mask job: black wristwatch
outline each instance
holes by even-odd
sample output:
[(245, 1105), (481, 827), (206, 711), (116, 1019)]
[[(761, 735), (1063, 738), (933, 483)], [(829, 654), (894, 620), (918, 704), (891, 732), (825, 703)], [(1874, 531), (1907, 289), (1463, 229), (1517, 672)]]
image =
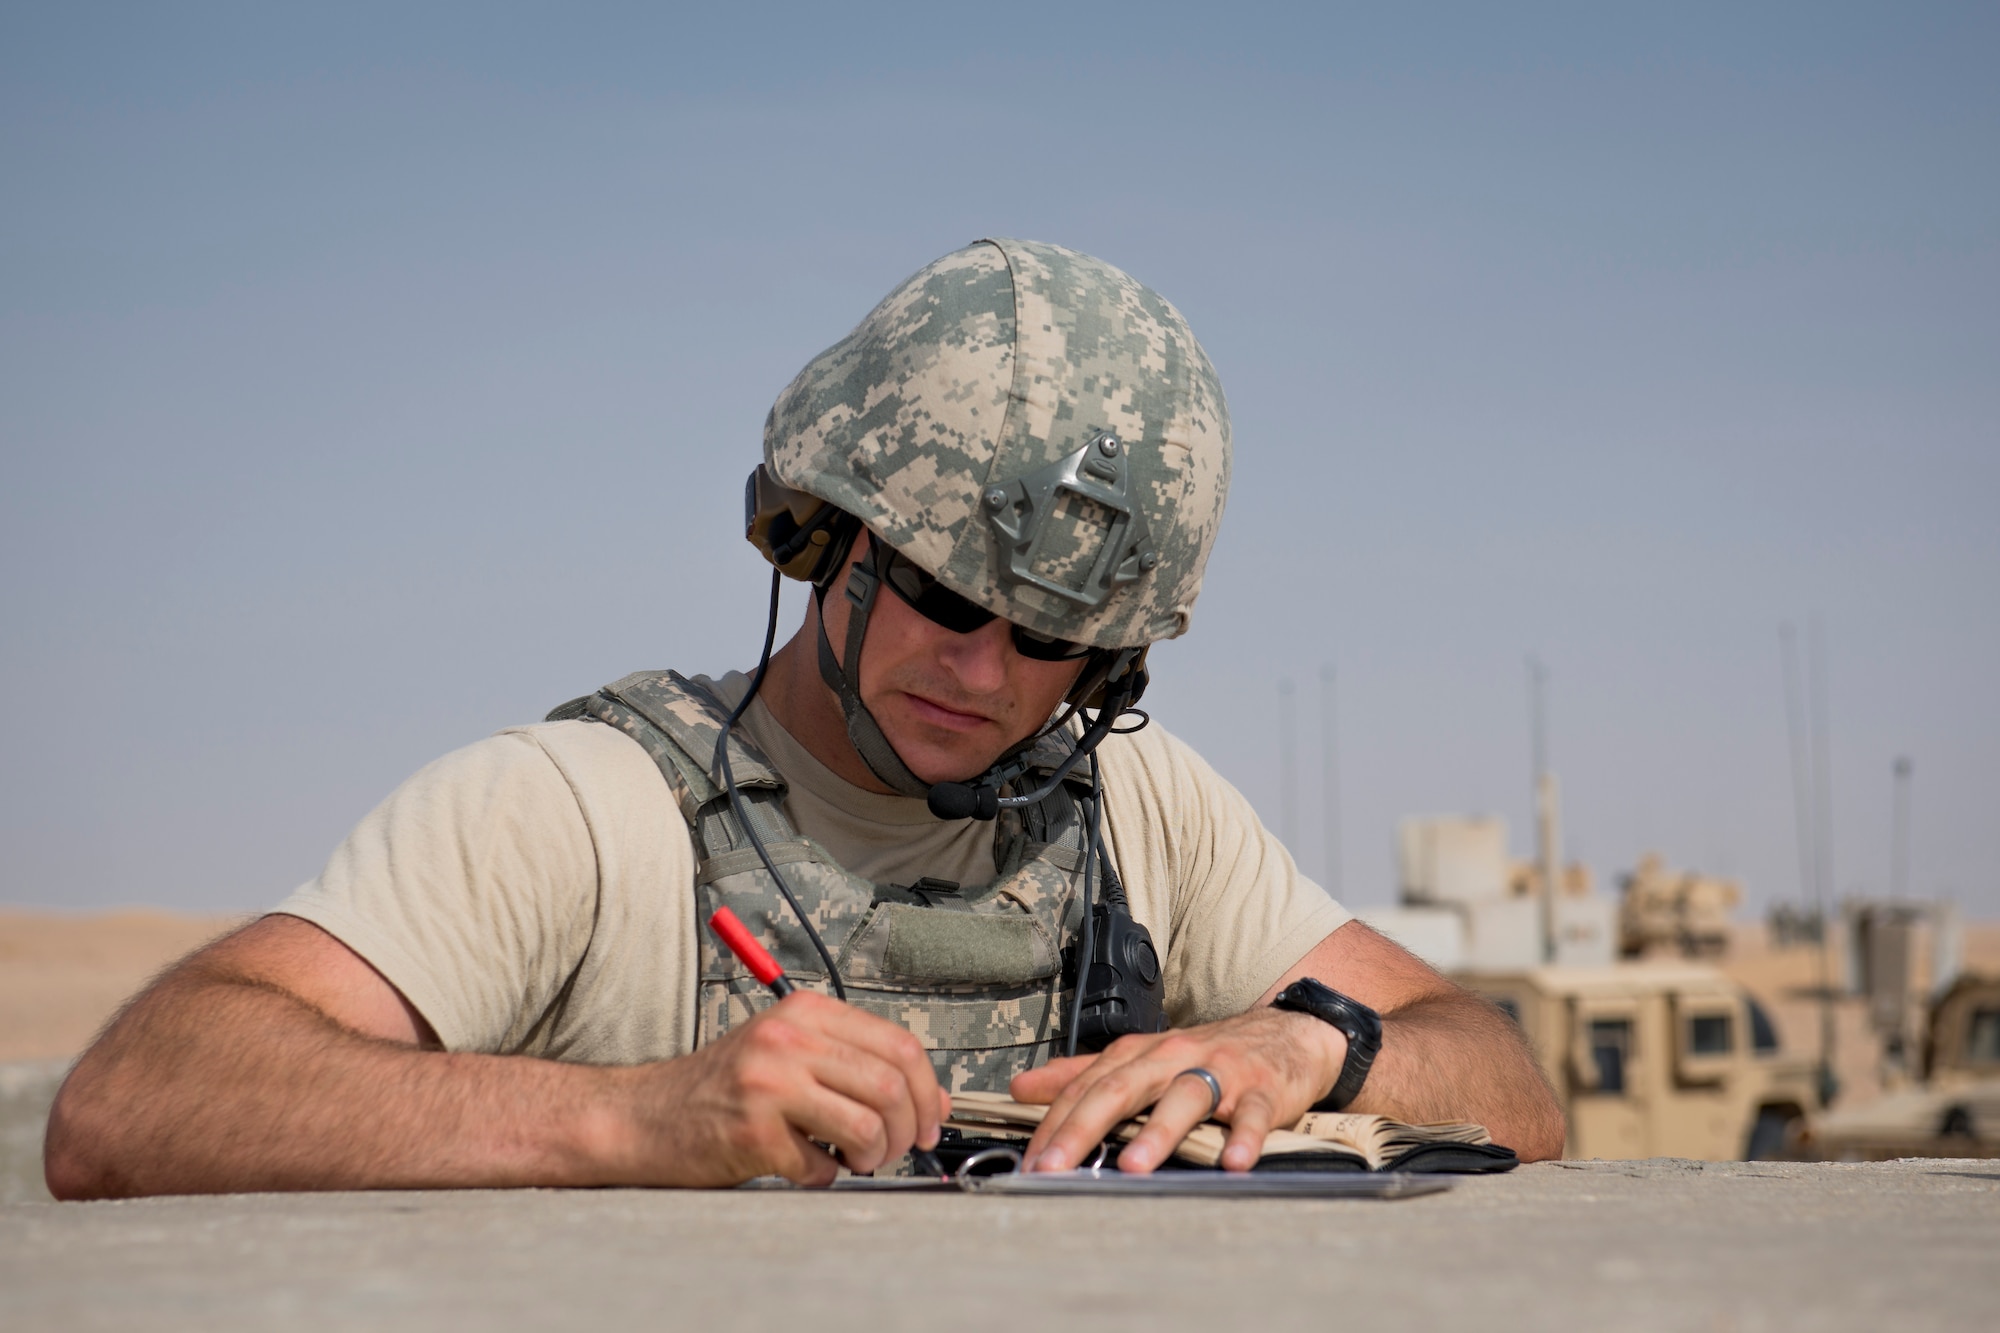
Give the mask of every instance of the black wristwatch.
[(1340, 1030), (1348, 1038), (1344, 1064), (1330, 1092), (1310, 1109), (1315, 1112), (1344, 1110), (1358, 1095), (1382, 1045), (1382, 1020), (1376, 1011), (1312, 978), (1301, 978), (1282, 990), (1271, 1003), (1274, 1008), (1312, 1015)]

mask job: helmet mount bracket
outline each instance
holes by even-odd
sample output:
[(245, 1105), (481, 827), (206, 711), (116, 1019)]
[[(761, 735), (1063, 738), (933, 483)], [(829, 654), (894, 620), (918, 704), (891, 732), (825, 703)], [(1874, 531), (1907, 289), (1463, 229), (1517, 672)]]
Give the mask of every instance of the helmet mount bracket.
[[(1159, 562), (1145, 523), (1129, 496), (1128, 448), (1113, 431), (1096, 431), (1081, 447), (1054, 462), (1011, 481), (991, 484), (982, 492), (982, 507), (1000, 540), (1001, 556), (1007, 574), (1015, 580), (1088, 608), (1101, 607), (1117, 589), (1151, 572)], [(1086, 556), (1082, 534), (1091, 526), (1090, 515), (1108, 513), (1097, 549)], [(1076, 549), (1066, 552), (1055, 550), (1067, 526), (1078, 539)], [(1075, 583), (1050, 575), (1058, 569), (1082, 575)], [(1064, 514), (1075, 515), (1069, 525), (1059, 521)]]

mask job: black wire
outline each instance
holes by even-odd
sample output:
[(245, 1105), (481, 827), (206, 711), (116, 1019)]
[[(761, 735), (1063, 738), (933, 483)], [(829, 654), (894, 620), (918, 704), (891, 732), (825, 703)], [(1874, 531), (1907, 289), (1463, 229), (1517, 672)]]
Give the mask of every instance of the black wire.
[[(1104, 654), (1103, 662), (1092, 664), (1091, 669), (1081, 675), (1079, 683), (1064, 700), (1064, 707), (1057, 717), (1022, 744), (1024, 748), (1062, 729), (1071, 719), (1079, 716), (1086, 706), (1083, 697), (1104, 687), (1107, 682), (1100, 678), (1115, 662), (1116, 650), (1092, 649), (1092, 655)], [(1083, 682), (1090, 682), (1084, 689)]]
[(767, 871), (804, 929), (810, 941), (825, 965), (828, 979), (837, 998), (846, 1001), (844, 985), (829, 951), (770, 857), (762, 841), (748, 817), (735, 784), (728, 749), (730, 734), (759, 691), (766, 675), (774, 644), (780, 606), (783, 573), (773, 568), (767, 629), (759, 661), (744, 696), (725, 720), (716, 745), (714, 765), (720, 769), (731, 809)]
[(1121, 715), (1120, 721), (1127, 716), (1137, 717), (1138, 721), (1134, 726), (1113, 726), (1108, 734), (1121, 736), (1133, 734), (1145, 728), (1151, 721), (1150, 715), (1143, 710), (1135, 708), (1125, 708)]
[(1100, 840), (1099, 851), (1099, 867), (1102, 880), (1100, 895), (1113, 909), (1130, 912), (1130, 905), (1121, 881), (1113, 865), (1108, 846)]
[(1087, 827), (1083, 890), (1083, 926), (1076, 976), (1076, 990), (1065, 1040), (1065, 1055), (1076, 1056), (1084, 1000), (1094, 947), (1094, 923), (1093, 876), (1098, 856), (1102, 789), (1099, 777), (1097, 756), (1093, 753), (1090, 757), (1091, 795), (1086, 798), (1087, 810), (1085, 815)]

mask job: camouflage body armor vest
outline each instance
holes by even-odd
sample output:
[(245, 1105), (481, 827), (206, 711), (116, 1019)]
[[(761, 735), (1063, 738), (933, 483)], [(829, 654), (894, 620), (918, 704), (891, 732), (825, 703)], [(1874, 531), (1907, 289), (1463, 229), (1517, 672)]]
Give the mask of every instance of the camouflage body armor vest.
[[(738, 727), (730, 734), (731, 767), (746, 815), (834, 959), (850, 1002), (912, 1031), (930, 1052), (941, 1084), (952, 1092), (968, 1089), (1004, 1092), (1012, 1075), (1044, 1062), (1059, 1047), (1072, 991), (1063, 974), (1064, 955), (1081, 922), (1085, 829), (1078, 797), (1066, 783), (1039, 804), (1003, 813), (996, 826), (996, 879), (988, 885), (963, 887), (924, 878), (912, 886), (875, 884), (840, 867), (825, 849), (798, 833), (783, 809), (786, 783)], [(741, 828), (711, 763), (729, 709), (711, 693), (675, 673), (641, 672), (554, 711), (551, 721), (584, 716), (617, 727), (643, 746), (661, 770), (691, 831), (698, 862), (695, 889), (699, 947), (698, 1045), (705, 1045), (773, 1002), (772, 996), (704, 925), (717, 906), (730, 906), (797, 982), (831, 993), (822, 960)], [(1067, 734), (1038, 741), (1026, 784), (1037, 784), (1070, 751)]]

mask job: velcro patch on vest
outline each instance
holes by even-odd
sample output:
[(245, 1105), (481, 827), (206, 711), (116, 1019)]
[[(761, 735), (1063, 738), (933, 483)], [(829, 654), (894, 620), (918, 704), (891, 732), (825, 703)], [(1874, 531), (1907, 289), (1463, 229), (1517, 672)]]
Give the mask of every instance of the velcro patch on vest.
[(852, 946), (855, 961), (874, 961), (885, 978), (971, 985), (1030, 982), (1055, 975), (1057, 954), (1046, 933), (1027, 914), (966, 912), (891, 902), (878, 903)]

